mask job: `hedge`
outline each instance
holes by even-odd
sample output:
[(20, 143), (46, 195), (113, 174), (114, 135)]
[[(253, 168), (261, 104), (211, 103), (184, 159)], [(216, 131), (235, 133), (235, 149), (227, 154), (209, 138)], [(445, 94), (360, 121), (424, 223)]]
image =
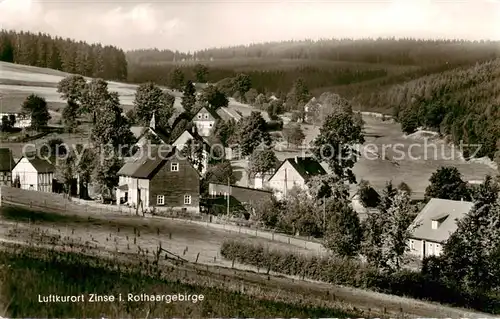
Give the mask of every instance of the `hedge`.
[(255, 266), (268, 272), (275, 272), (340, 285), (372, 290), (383, 293), (444, 303), (456, 306), (471, 308), (495, 314), (500, 314), (500, 296), (482, 295), (469, 293), (458, 287), (452, 287), (443, 282), (433, 280), (417, 271), (403, 270), (390, 273), (381, 272), (356, 259), (344, 259), (332, 256), (324, 257), (316, 257), (303, 255), (291, 252), (286, 252), (266, 249), (263, 245), (251, 244), (242, 241), (226, 240), (221, 247), (221, 254), (224, 258), (244, 264)]

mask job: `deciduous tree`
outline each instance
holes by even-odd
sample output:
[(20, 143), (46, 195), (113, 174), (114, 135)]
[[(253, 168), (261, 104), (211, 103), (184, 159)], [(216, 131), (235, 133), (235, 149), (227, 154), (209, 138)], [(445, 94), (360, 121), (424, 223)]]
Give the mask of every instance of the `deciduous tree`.
[(353, 167), (360, 155), (358, 146), (364, 144), (364, 138), (361, 125), (355, 121), (352, 113), (340, 112), (336, 112), (329, 115), (325, 120), (319, 134), (313, 144), (313, 154), (321, 161), (325, 161), (336, 175), (354, 184), (356, 180), (352, 170)]
[(209, 85), (202, 91), (200, 99), (201, 101), (210, 105), (211, 108), (215, 110), (221, 107), (227, 107), (229, 102), (229, 101), (226, 95), (215, 86), (213, 85)]
[(263, 174), (267, 173), (276, 168), (279, 162), (274, 151), (271, 149), (267, 149), (263, 150), (254, 150), (250, 157), (249, 164), (249, 168), (252, 175), (254, 176), (257, 174)]
[(271, 145), (271, 138), (269, 134), (266, 130), (266, 123), (259, 112), (252, 112), (250, 116), (245, 117), (240, 121), (239, 126), (237, 133), (237, 141), (239, 142), (243, 156), (249, 155), (262, 143), (269, 146)]
[(324, 246), (336, 255), (343, 257), (356, 257), (359, 253), (361, 245), (362, 235), (363, 234), (358, 215), (352, 208), (347, 201), (327, 200), (326, 213), (327, 218), (326, 225), (326, 230), (324, 236)]
[(431, 198), (437, 198), (455, 200), (470, 200), (470, 192), (466, 182), (462, 180), (461, 174), (456, 167), (448, 167), (439, 167), (436, 172), (434, 172), (430, 178), (430, 184), (425, 191), (425, 197), (428, 201)]
[(188, 80), (185, 85), (183, 89), (183, 94), (181, 103), (183, 107), (185, 112), (188, 114), (192, 114), (192, 109), (196, 102), (196, 90), (194, 85), (191, 80)]
[(154, 113), (157, 126), (165, 130), (168, 130), (168, 122), (174, 111), (174, 104), (175, 98), (154, 84), (152, 83), (146, 83), (140, 85), (137, 89), (134, 101), (134, 109), (138, 121), (141, 125), (148, 126)]
[(31, 118), (31, 127), (35, 130), (39, 130), (47, 126), (48, 122), (51, 118), (50, 114), (48, 110), (47, 103), (45, 99), (34, 94), (32, 94), (27, 97), (22, 106), (22, 112), (29, 115)]

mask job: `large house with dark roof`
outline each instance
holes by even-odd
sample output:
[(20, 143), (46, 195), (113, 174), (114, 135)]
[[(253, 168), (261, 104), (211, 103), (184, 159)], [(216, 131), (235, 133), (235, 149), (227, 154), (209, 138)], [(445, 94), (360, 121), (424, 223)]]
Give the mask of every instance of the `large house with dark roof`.
[(410, 254), (424, 258), (430, 256), (440, 256), (444, 244), (457, 229), (457, 220), (461, 219), (467, 215), (472, 209), (474, 205), (472, 202), (432, 198), (420, 212), (409, 227), (411, 233), (411, 237), (408, 244)]
[(15, 166), (15, 162), (10, 149), (8, 148), (0, 148), (0, 186), (11, 186), (12, 176), (12, 170)]
[(307, 183), (312, 177), (320, 175), (326, 175), (327, 173), (321, 164), (317, 160), (312, 157), (295, 157), (285, 159), (268, 180), (268, 186), (275, 192), (275, 196), (278, 198), (286, 197), (288, 191), (294, 188), (308, 189)]
[(23, 156), (12, 169), (13, 185), (22, 189), (46, 192), (53, 192), (53, 183), (55, 170), (55, 166), (48, 161), (34, 155), (29, 156)]
[(135, 207), (143, 211), (182, 210), (194, 212), (199, 212), (200, 174), (185, 157), (181, 156), (178, 149), (170, 145), (165, 144), (161, 145), (151, 145), (138, 151), (118, 172), (119, 184), (116, 197), (118, 204), (124, 204)]
[(0, 94), (0, 121), (3, 117), (7, 117), (10, 121), (14, 123), (13, 127), (18, 128), (25, 128), (31, 126), (31, 116), (22, 113), (22, 106), (27, 96), (6, 96)]

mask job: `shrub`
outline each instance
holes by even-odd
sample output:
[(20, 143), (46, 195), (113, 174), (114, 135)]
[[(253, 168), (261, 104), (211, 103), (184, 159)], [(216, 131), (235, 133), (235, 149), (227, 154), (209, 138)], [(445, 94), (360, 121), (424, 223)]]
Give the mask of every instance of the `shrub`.
[(492, 313), (500, 313), (500, 296), (465, 292), (460, 288), (435, 278), (431, 274), (409, 270), (402, 270), (392, 273), (383, 273), (356, 259), (344, 259), (331, 256), (325, 257), (311, 257), (289, 252), (264, 249), (262, 245), (249, 244), (237, 241), (230, 240), (222, 243), (221, 254), (224, 258), (267, 269), (271, 271), (288, 275), (297, 276), (330, 283), (368, 289), (384, 293), (445, 303), (463, 307), (468, 307)]

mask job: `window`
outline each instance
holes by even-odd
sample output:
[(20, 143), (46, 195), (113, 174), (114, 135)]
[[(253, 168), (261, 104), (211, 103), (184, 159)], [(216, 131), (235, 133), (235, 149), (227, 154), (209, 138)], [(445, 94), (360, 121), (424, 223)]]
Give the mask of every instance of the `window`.
[(209, 119), (209, 115), (208, 114), (204, 114), (204, 119)]
[(184, 204), (186, 205), (190, 205), (191, 203), (191, 195), (184, 195)]
[(179, 171), (179, 167), (178, 163), (171, 163), (171, 171)]
[(158, 195), (157, 198), (157, 205), (164, 205), (164, 195)]
[(197, 118), (200, 119), (202, 119), (202, 114), (198, 114)]
[(210, 123), (209, 126), (212, 127), (213, 125), (213, 123)]
[(432, 229), (434, 229), (434, 230), (438, 228), (439, 224), (437, 220), (433, 220), (432, 223)]

